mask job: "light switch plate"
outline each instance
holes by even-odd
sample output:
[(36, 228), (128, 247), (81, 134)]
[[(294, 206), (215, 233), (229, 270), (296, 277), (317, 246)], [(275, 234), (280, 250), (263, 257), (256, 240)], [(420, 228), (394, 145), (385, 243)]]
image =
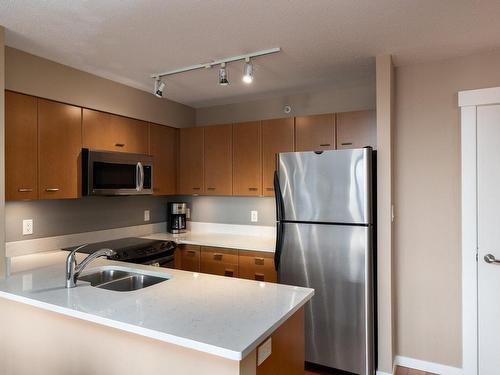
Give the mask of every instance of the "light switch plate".
[(23, 223), (22, 232), (23, 235), (29, 235), (33, 234), (33, 219), (26, 219), (21, 223)]
[(257, 366), (259, 366), (271, 355), (272, 351), (272, 341), (271, 336), (270, 338), (260, 345), (257, 350)]
[(150, 221), (150, 210), (144, 210), (144, 221)]
[(258, 222), (258, 211), (252, 210), (251, 213), (251, 222)]

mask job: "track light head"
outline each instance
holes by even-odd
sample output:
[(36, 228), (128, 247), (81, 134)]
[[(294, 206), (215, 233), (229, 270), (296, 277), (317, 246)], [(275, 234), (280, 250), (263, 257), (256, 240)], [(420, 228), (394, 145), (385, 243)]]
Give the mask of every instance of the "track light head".
[(253, 67), (251, 63), (249, 58), (246, 58), (245, 61), (243, 76), (242, 78), (243, 82), (248, 84), (252, 83), (253, 79)]
[(219, 70), (218, 77), (218, 84), (222, 86), (226, 86), (229, 85), (228, 74), (228, 72), (226, 68), (226, 64), (224, 63), (222, 63)]
[(161, 79), (162, 78), (158, 77), (155, 79), (154, 90), (154, 95), (159, 98), (163, 98), (163, 92), (165, 88), (166, 85), (165, 84)]

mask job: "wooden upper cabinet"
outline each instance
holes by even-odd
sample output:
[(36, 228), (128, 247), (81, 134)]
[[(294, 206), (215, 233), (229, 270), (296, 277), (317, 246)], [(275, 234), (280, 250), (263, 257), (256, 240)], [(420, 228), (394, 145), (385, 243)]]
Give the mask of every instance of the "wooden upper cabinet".
[(375, 110), (364, 110), (366, 111), (361, 111), (338, 113), (336, 114), (337, 120), (336, 131), (337, 129), (337, 149), (354, 148), (359, 148), (369, 146), (376, 148), (376, 114)]
[(176, 177), (177, 133), (177, 129), (161, 125), (150, 124), (150, 153), (153, 157), (153, 191), (154, 195), (174, 195), (176, 192)]
[(5, 182), (5, 200), (38, 199), (37, 178), (37, 98), (30, 96), (6, 91), (5, 96), (5, 167), (6, 171)]
[(263, 174), (263, 196), (274, 196), (274, 174), (276, 167), (276, 154), (282, 152), (294, 152), (294, 118), (286, 118), (280, 119), (266, 120), (262, 122), (262, 142)]
[(144, 154), (150, 153), (148, 147), (149, 123), (142, 121), (88, 109), (83, 109), (83, 147), (101, 150), (124, 152)]
[(232, 125), (219, 125), (217, 126), (209, 126), (204, 128), (204, 160), (205, 166), (204, 177), (205, 184), (204, 192), (208, 195), (232, 195)]
[(233, 195), (246, 196), (258, 196), (262, 195), (262, 179), (261, 144), (261, 121), (250, 122), (235, 124), (233, 127)]
[(81, 125), (82, 108), (46, 100), (38, 99), (38, 149), (39, 171), (39, 198), (44, 199), (53, 199), (76, 198), (80, 197), (81, 179), (81, 150), (82, 146)]
[(204, 154), (204, 129), (201, 127), (194, 127), (192, 128), (183, 128), (179, 130), (179, 157), (178, 192), (180, 194), (199, 194), (203, 193)]
[(335, 114), (323, 114), (321, 115), (315, 115), (296, 117), (295, 120), (295, 137), (296, 151), (305, 151), (328, 150), (335, 149)]

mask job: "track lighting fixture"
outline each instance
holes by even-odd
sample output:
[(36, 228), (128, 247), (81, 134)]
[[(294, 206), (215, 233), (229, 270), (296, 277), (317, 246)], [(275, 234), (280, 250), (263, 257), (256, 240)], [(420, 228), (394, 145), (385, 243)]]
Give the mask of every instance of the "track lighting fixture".
[(229, 85), (228, 74), (228, 72), (226, 68), (226, 63), (222, 63), (220, 66), (218, 77), (218, 84), (222, 86), (225, 86)]
[(159, 98), (162, 98), (163, 96), (163, 92), (165, 88), (166, 85), (165, 84), (161, 79), (160, 77), (156, 77), (155, 79), (154, 88), (154, 95)]
[(212, 61), (206, 63), (193, 65), (161, 73), (157, 73), (150, 76), (155, 79), (154, 95), (158, 97), (163, 97), (163, 91), (165, 87), (165, 83), (160, 78), (199, 69), (205, 69), (220, 66), (218, 73), (218, 84), (225, 86), (229, 85), (228, 71), (226, 65), (227, 63), (244, 60), (245, 62), (242, 80), (249, 85), (253, 80), (253, 67), (250, 59), (262, 56), (276, 53), (282, 50), (279, 47), (263, 50), (245, 54)]
[(247, 57), (245, 60), (244, 71), (243, 76), (242, 78), (243, 82), (248, 84), (252, 82), (253, 80), (253, 67), (250, 61), (250, 58)]

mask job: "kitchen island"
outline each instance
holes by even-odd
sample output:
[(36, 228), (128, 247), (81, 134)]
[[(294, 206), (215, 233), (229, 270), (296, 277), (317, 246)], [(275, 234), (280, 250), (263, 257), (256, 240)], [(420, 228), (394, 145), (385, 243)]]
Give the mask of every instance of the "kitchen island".
[(110, 267), (169, 278), (161, 283), (131, 292), (120, 292), (97, 288), (81, 280), (73, 290), (64, 288), (64, 252), (58, 264), (17, 273), (0, 283), (0, 336), (0, 372), (7, 375), (12, 374), (195, 374), (242, 375), (259, 374), (302, 373), (304, 353), (303, 306), (314, 295), (312, 289), (222, 277), (212, 275), (99, 260), (90, 265), (84, 275)]

